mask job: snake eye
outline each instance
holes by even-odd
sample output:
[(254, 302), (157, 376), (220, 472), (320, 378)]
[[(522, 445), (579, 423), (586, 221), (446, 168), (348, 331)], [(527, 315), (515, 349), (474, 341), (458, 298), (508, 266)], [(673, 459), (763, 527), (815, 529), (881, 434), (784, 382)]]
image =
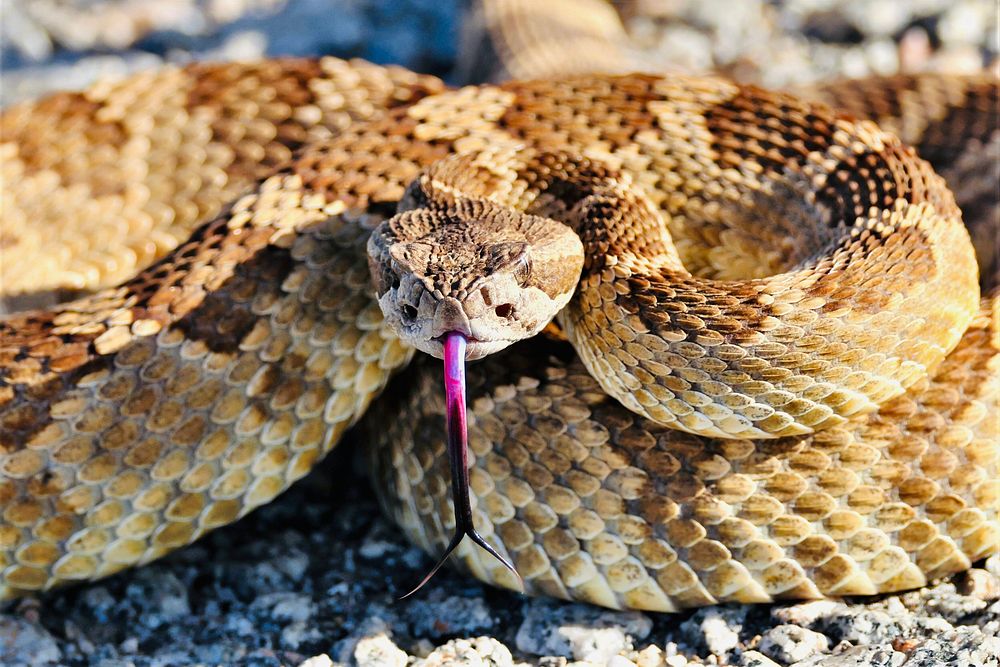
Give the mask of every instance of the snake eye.
[(417, 316), (417, 312), (416, 308), (409, 304), (404, 304), (401, 308), (402, 319), (407, 323), (411, 323), (415, 320)]
[(518, 259), (513, 268), (513, 275), (519, 286), (526, 287), (531, 275), (532, 265), (530, 255), (525, 252)]
[(501, 318), (507, 319), (511, 318), (514, 312), (514, 306), (511, 304), (503, 304), (496, 307), (495, 310), (496, 315)]

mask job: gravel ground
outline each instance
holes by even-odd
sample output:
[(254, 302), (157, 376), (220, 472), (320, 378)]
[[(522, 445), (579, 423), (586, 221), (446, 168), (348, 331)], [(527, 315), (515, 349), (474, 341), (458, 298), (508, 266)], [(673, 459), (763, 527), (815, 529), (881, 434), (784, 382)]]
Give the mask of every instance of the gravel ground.
[[(354, 458), (358, 443), (347, 442), (311, 475), (270, 506), (157, 563), (100, 582), (9, 604), (0, 615), (0, 665), (309, 665), (421, 665), (598, 664), (651, 667), (718, 663), (762, 667), (989, 665), (1000, 665), (1000, 556), (965, 575), (924, 590), (872, 599), (766, 606), (721, 606), (673, 616), (626, 613), (528, 598), (487, 588), (451, 571), (441, 572), (415, 600), (396, 601), (426, 570), (431, 560), (407, 544), (383, 518)], [(463, 2), (434, 0), (4, 0), (0, 5), (3, 104), (34, 97), (49, 89), (81, 87), (98, 75), (117, 75), (169, 61), (328, 53), (398, 63), (447, 77), (455, 63)], [(754, 0), (634, 0), (622, 3), (633, 38), (655, 68), (718, 69), (738, 78), (777, 86), (843, 75), (938, 69), (966, 71), (997, 66), (997, 6), (989, 0), (791, 0), (767, 3)]]

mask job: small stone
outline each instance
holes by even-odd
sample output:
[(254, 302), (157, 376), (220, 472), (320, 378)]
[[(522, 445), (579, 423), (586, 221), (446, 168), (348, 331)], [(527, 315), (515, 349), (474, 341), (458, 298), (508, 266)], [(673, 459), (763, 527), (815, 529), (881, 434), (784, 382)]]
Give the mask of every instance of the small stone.
[(898, 2), (898, 0), (849, 0), (844, 3), (843, 10), (857, 30), (866, 35), (873, 36), (886, 36), (894, 34), (903, 28), (910, 19), (911, 11), (907, 3)]
[(40, 625), (15, 616), (2, 616), (0, 620), (0, 665), (33, 665), (59, 662), (62, 658), (62, 654), (54, 638)]
[(887, 39), (883, 39), (868, 44), (865, 48), (866, 57), (868, 65), (872, 72), (876, 74), (885, 76), (893, 74), (899, 70), (900, 64), (900, 60), (899, 51), (895, 43)]
[(436, 649), (425, 658), (414, 663), (414, 667), (447, 667), (455, 665), (462, 665), (468, 667), (513, 667), (513, 659), (509, 649), (496, 639), (485, 637), (480, 637), (475, 639), (455, 639)]
[(848, 648), (829, 656), (818, 655), (795, 664), (791, 667), (898, 667), (906, 661), (906, 655), (886, 646), (857, 646)]
[(697, 610), (691, 617), (680, 626), (680, 633), (685, 639), (693, 638), (696, 648), (705, 648), (711, 653), (719, 656), (723, 655), (736, 648), (739, 643), (739, 633), (745, 620), (747, 612), (747, 607), (710, 607)]
[(985, 32), (990, 25), (991, 15), (995, 21), (996, 10), (994, 5), (977, 0), (967, 1), (957, 2), (945, 12), (938, 23), (937, 32), (942, 42), (946, 44), (976, 44), (982, 41)]
[(266, 613), (273, 619), (279, 621), (307, 621), (315, 611), (315, 606), (310, 595), (294, 593), (287, 590), (263, 595), (255, 599), (249, 608), (253, 610)]
[(636, 654), (635, 662), (638, 667), (662, 667), (666, 664), (664, 651), (655, 645), (651, 645)]
[(788, 663), (797, 662), (821, 653), (828, 652), (828, 641), (826, 637), (816, 632), (794, 625), (780, 625), (765, 632), (759, 646), (761, 653), (781, 663)]
[(1000, 554), (996, 554), (987, 558), (984, 567), (984, 569), (1000, 579)]
[(282, 629), (280, 639), (281, 645), (290, 649), (295, 650), (300, 646), (308, 642), (317, 642), (323, 639), (322, 632), (312, 624), (308, 624), (304, 621), (294, 621)]
[(853, 645), (866, 645), (888, 644), (903, 632), (897, 619), (882, 611), (868, 609), (860, 605), (845, 608), (841, 613), (828, 616), (819, 620), (818, 629), (822, 631), (831, 639), (838, 642), (845, 641)]
[(636, 663), (620, 655), (616, 655), (607, 660), (606, 663), (607, 667), (637, 667)]
[(957, 591), (963, 595), (986, 601), (1000, 600), (1000, 577), (985, 569), (973, 568), (964, 573), (958, 580)]
[(520, 651), (534, 655), (553, 655), (601, 663), (607, 662), (612, 657), (630, 649), (634, 640), (644, 640), (652, 630), (652, 623), (649, 617), (637, 612), (614, 612), (581, 605), (571, 605), (542, 600), (532, 600), (526, 604), (526, 613), (516, 635), (516, 648)]
[(848, 609), (847, 605), (831, 600), (817, 600), (784, 607), (777, 607), (771, 611), (771, 617), (784, 623), (802, 626), (810, 626), (820, 618), (830, 616)]
[(947, 634), (930, 637), (911, 651), (906, 662), (907, 667), (935, 667), (941, 665), (947, 665), (955, 667), (997, 667), (1000, 663), (1000, 637), (986, 635), (978, 628), (966, 626)]
[(297, 582), (302, 580), (307, 570), (310, 563), (309, 555), (297, 549), (289, 548), (287, 554), (282, 553), (282, 558), (276, 563), (277, 567), (289, 577), (292, 581)]
[(900, 72), (915, 72), (923, 69), (932, 54), (932, 47), (930, 39), (926, 31), (918, 25), (907, 30), (899, 40), (898, 53)]
[(496, 621), (482, 598), (444, 595), (441, 590), (436, 590), (425, 600), (418, 600), (412, 603), (407, 617), (411, 619), (413, 636), (438, 639), (448, 636), (462, 635), (467, 636), (493, 631)]
[(298, 667), (333, 667), (334, 663), (326, 653), (311, 657), (300, 663), (299, 663)]
[(978, 597), (959, 594), (955, 585), (950, 583), (944, 583), (929, 589), (924, 589), (918, 592), (921, 596), (929, 611), (933, 611), (934, 615), (943, 619), (954, 625), (960, 624), (968, 617), (985, 609), (988, 603), (983, 599)]
[(149, 628), (154, 629), (177, 620), (190, 618), (191, 610), (187, 587), (171, 572), (153, 568), (146, 568), (138, 571), (134, 581), (127, 587), (126, 596), (143, 611), (140, 616), (141, 623)]
[(739, 664), (743, 667), (781, 667), (779, 665), (764, 655), (756, 651), (746, 651), (741, 654)]
[(383, 632), (378, 635), (364, 638), (358, 641), (353, 652), (353, 657), (358, 667), (403, 667), (407, 664), (408, 658), (407, 654), (396, 646), (394, 642)]

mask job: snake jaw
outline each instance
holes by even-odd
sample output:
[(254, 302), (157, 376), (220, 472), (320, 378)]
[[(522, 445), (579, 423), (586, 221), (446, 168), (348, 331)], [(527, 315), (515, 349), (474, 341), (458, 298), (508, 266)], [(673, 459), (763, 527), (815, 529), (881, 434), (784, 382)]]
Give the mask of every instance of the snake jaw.
[(456, 523), (455, 531), (444, 553), (434, 566), (414, 588), (399, 599), (405, 599), (417, 592), (434, 576), (466, 536), (496, 559), (514, 574), (523, 587), (523, 581), (511, 562), (502, 555), (477, 532), (474, 525), (470, 496), (468, 462), (468, 442), (466, 412), (466, 388), (465, 365), (468, 340), (464, 333), (452, 331), (443, 336), (445, 376), (447, 446), (449, 455), (452, 483), (453, 505)]

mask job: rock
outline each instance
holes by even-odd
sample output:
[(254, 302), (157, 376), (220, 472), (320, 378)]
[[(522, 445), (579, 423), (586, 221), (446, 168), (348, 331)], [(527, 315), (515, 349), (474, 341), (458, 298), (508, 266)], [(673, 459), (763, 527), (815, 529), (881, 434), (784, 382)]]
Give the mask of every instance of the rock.
[(307, 642), (318, 642), (322, 640), (323, 635), (315, 626), (308, 624), (304, 621), (295, 621), (282, 629), (280, 637), (280, 644), (288, 649), (295, 650)]
[(821, 653), (826, 653), (828, 649), (828, 641), (825, 636), (807, 629), (793, 625), (781, 625), (767, 631), (763, 636), (759, 646), (761, 653), (781, 663), (790, 663), (797, 662)]
[(620, 655), (614, 655), (604, 663), (608, 667), (637, 667), (636, 663)]
[(315, 610), (315, 606), (310, 595), (283, 591), (263, 595), (254, 600), (250, 607), (251, 610), (259, 612), (267, 612), (271, 618), (280, 621), (306, 621), (312, 616)]
[(415, 600), (409, 607), (407, 616), (411, 621), (412, 633), (416, 636), (434, 639), (455, 635), (470, 636), (494, 630), (496, 620), (481, 597), (446, 596), (440, 591), (436, 591), (423, 600)]
[(833, 600), (816, 600), (783, 607), (777, 607), (771, 610), (771, 617), (782, 622), (802, 626), (810, 626), (821, 618), (830, 616), (848, 609), (847, 605)]
[(865, 645), (888, 644), (902, 633), (899, 620), (882, 611), (868, 609), (859, 605), (852, 605), (820, 619), (817, 624), (819, 630), (823, 632), (834, 642), (847, 642), (853, 645)]
[(652, 621), (646, 616), (638, 612), (614, 612), (581, 605), (571, 605), (537, 599), (527, 602), (524, 618), (517, 632), (515, 641), (517, 650), (534, 655), (553, 655), (601, 663), (607, 662), (612, 657), (631, 648), (633, 641), (645, 639), (652, 629)]
[(664, 651), (654, 644), (638, 652), (635, 657), (635, 664), (639, 667), (662, 667), (666, 665), (666, 660), (664, 655)]
[(513, 667), (513, 659), (509, 649), (497, 640), (489, 637), (480, 637), (475, 639), (460, 639), (452, 640), (435, 650), (425, 658), (414, 663), (414, 667), (444, 667), (458, 665), (469, 667)]
[(741, 654), (739, 664), (742, 667), (782, 667), (764, 655), (756, 651), (746, 651)]
[(848, 647), (829, 656), (818, 656), (795, 663), (790, 667), (900, 667), (906, 659), (905, 655), (886, 646), (860, 646), (856, 647)]
[(39, 624), (14, 616), (0, 617), (0, 664), (12, 667), (32, 667), (59, 663), (62, 658), (62, 652), (54, 638)]
[(141, 611), (140, 622), (152, 629), (191, 616), (191, 610), (187, 588), (174, 573), (150, 568), (141, 568), (135, 579), (126, 592), (127, 597), (135, 603)]
[(709, 607), (696, 611), (688, 620), (681, 624), (680, 629), (681, 636), (689, 641), (693, 640), (694, 647), (700, 649), (706, 649), (714, 655), (721, 656), (736, 648), (739, 643), (739, 634), (748, 611), (747, 607)]
[(991, 22), (996, 20), (996, 6), (980, 0), (965, 0), (956, 3), (945, 11), (938, 25), (938, 32), (943, 44), (975, 44), (980, 42)]
[(960, 594), (985, 601), (992, 601), (1000, 599), (1000, 577), (986, 569), (972, 568), (959, 578), (957, 590)]
[(954, 625), (959, 623), (969, 616), (985, 609), (988, 603), (979, 597), (958, 594), (955, 584), (947, 583), (932, 588), (904, 594), (903, 598), (908, 602), (910, 607), (917, 605), (923, 606), (935, 616), (945, 620)]
[(353, 657), (358, 667), (406, 667), (409, 658), (406, 653), (397, 647), (395, 643), (384, 633), (380, 633), (374, 636), (361, 639), (357, 642), (353, 652)]
[(857, 30), (864, 34), (877, 37), (891, 35), (901, 30), (907, 23), (911, 16), (911, 10), (908, 3), (899, 2), (895, 0), (847, 0), (843, 5), (843, 11)]
[(937, 636), (930, 637), (911, 651), (906, 662), (906, 667), (933, 667), (941, 665), (948, 665), (952, 667), (997, 667), (1000, 663), (1000, 637), (984, 635), (978, 628), (964, 627), (952, 632)]

